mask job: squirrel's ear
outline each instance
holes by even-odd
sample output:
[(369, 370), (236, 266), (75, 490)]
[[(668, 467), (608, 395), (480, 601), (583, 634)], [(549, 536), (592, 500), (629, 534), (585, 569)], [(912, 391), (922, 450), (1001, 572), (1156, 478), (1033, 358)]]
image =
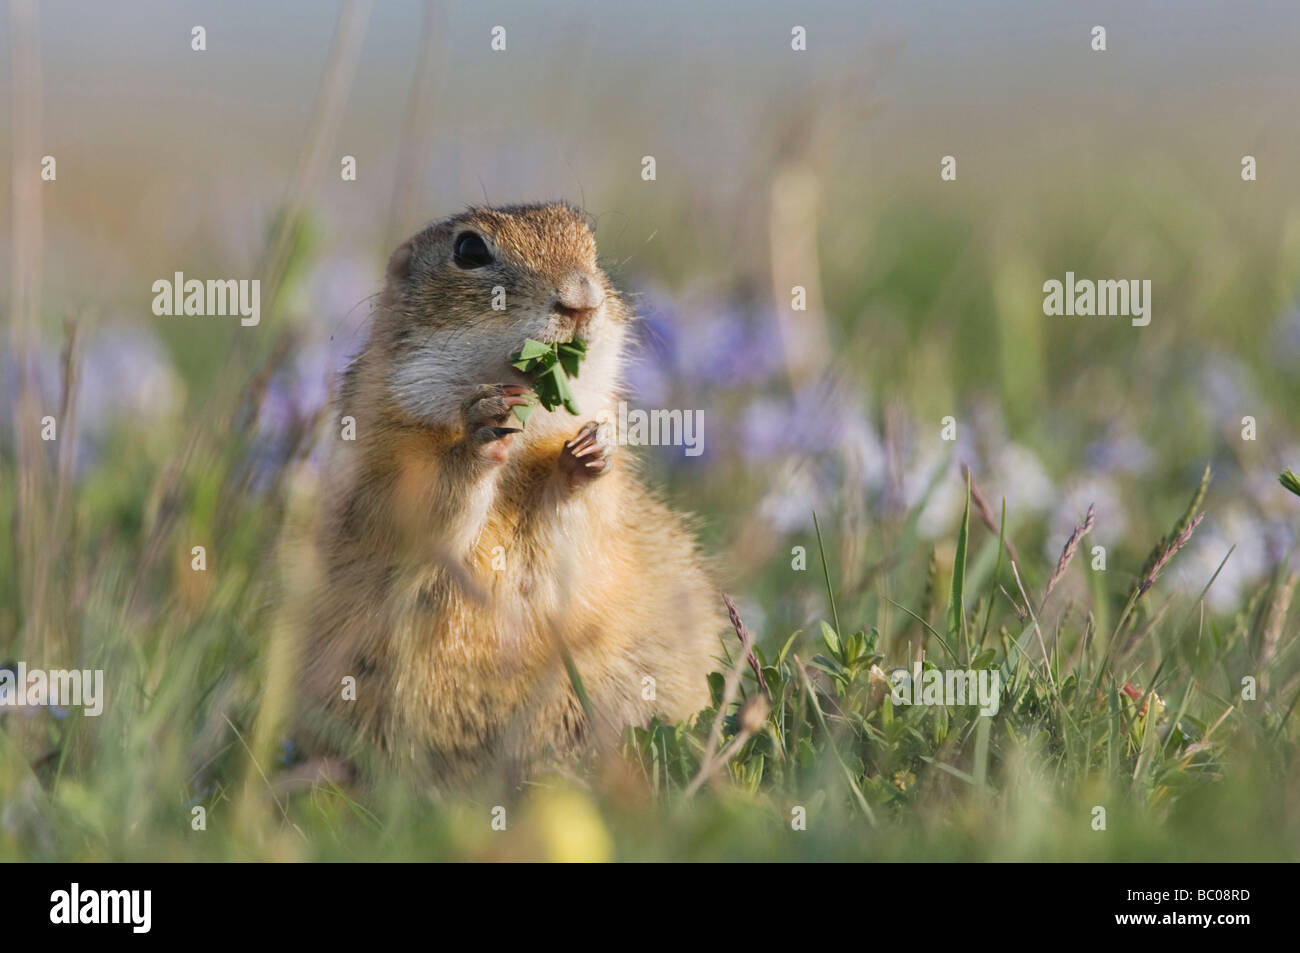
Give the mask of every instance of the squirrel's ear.
[(407, 240), (400, 245), (390, 257), (387, 267), (387, 272), (390, 277), (400, 279), (408, 276), (413, 258), (413, 244), (411, 240)]

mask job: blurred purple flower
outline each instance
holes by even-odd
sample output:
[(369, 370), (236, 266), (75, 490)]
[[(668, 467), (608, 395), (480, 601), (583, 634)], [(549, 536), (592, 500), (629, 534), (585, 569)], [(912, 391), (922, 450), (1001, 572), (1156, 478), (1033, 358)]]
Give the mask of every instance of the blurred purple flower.
[[(138, 427), (151, 425), (176, 413), (183, 397), (183, 386), (165, 349), (151, 332), (137, 328), (110, 326), (92, 329), (87, 335), (81, 360), (77, 399), (77, 470), (84, 473), (117, 423), (128, 422)], [(57, 415), (63, 384), (63, 369), (60, 349), (45, 343), (34, 353), (32, 363), (33, 383), (42, 405), (41, 414)], [(6, 353), (3, 364), (5, 386), (0, 391), (0, 439), (10, 444), (13, 438), (11, 422), (19, 387), (16, 357)]]
[(259, 413), (258, 428), (268, 435), (282, 434), (314, 416), (329, 401), (331, 385), (364, 347), (372, 305), (374, 283), (370, 268), (363, 262), (349, 257), (323, 260), (309, 278), (307, 292), (311, 313), (321, 317), (302, 328), (303, 337), (295, 347), (293, 359), (282, 366), (272, 375)]
[[(298, 449), (295, 443), (301, 432), (329, 402), (345, 369), (364, 347), (373, 306), (374, 281), (369, 266), (356, 259), (340, 258), (323, 261), (309, 279), (306, 294), (311, 312), (321, 317), (300, 329), (302, 336), (294, 348), (293, 358), (280, 366), (270, 378), (258, 414), (259, 441), (254, 464), (254, 485), (268, 486)], [(320, 468), (327, 454), (327, 444), (315, 443), (308, 454), (308, 467)]]
[(98, 329), (89, 340), (82, 364), (78, 408), (81, 434), (96, 442), (106, 437), (109, 427), (123, 417), (130, 417), (133, 424), (149, 424), (174, 414), (180, 407), (184, 391), (169, 356), (153, 333), (137, 328)]
[(1210, 512), (1182, 555), (1174, 563), (1169, 574), (1174, 585), (1186, 595), (1198, 596), (1213, 577), (1214, 582), (1205, 598), (1214, 611), (1228, 611), (1240, 606), (1252, 587), (1260, 583), (1276, 567), (1278, 554), (1288, 552), (1295, 543), (1294, 529), (1288, 524), (1259, 519), (1240, 506), (1230, 504), (1221, 512)]
[(643, 403), (660, 403), (669, 398), (673, 385), (693, 394), (766, 382), (781, 366), (782, 354), (778, 330), (771, 314), (742, 307), (709, 295), (688, 296), (680, 302), (649, 292), (637, 301), (641, 319), (638, 324), (627, 377), (633, 394)]
[(785, 454), (811, 455), (836, 449), (848, 444), (864, 454), (879, 460), (883, 454), (879, 439), (864, 413), (854, 407), (861, 404), (861, 396), (824, 379), (802, 387), (790, 397), (760, 397), (753, 400), (742, 413), (739, 428), (742, 455), (751, 463), (760, 463)]
[(677, 357), (677, 372), (686, 379), (711, 385), (732, 387), (765, 382), (782, 367), (782, 351), (777, 328), (768, 313), (743, 311), (735, 306), (707, 300), (692, 310), (683, 325), (680, 352)]
[(676, 316), (667, 303), (643, 312), (634, 328), (625, 377), (631, 396), (644, 406), (662, 405), (667, 399), (670, 391), (673, 373), (673, 356), (676, 348), (675, 331)]
[(1150, 448), (1139, 438), (1134, 435), (1126, 433), (1114, 432), (1088, 446), (1085, 452), (1085, 458), (1088, 466), (1095, 471), (1102, 473), (1124, 473), (1136, 475), (1147, 472), (1154, 463), (1154, 455)]
[(1055, 498), (1055, 487), (1036, 454), (1027, 448), (1015, 443), (1006, 443), (992, 451), (993, 458), (990, 463), (991, 477), (987, 488), (989, 501), (996, 517), (1001, 511), (1001, 500), (1005, 498), (1008, 512), (1026, 513), (1047, 509)]
[(1202, 362), (1202, 393), (1209, 399), (1208, 414), (1209, 419), (1216, 420), (1226, 417), (1239, 420), (1242, 414), (1249, 413), (1251, 408), (1260, 408), (1264, 406), (1251, 380), (1251, 372), (1238, 358), (1215, 353)]
[[(376, 271), (366, 259), (337, 257), (322, 261), (309, 280), (310, 312), (314, 317), (308, 328), (310, 348), (325, 344), (324, 350), (306, 354), (306, 348), (300, 352), (298, 364), (302, 370), (340, 373), (364, 346), (374, 298), (378, 288)], [(317, 362), (310, 367), (304, 367), (304, 358)]]
[(970, 441), (959, 428), (957, 441), (951, 444), (927, 442), (906, 468), (903, 479), (904, 498), (907, 510), (924, 505), (917, 521), (917, 533), (928, 540), (956, 536), (966, 498), (965, 481), (961, 474), (959, 461), (971, 459), (974, 455)]
[(771, 472), (769, 487), (759, 503), (758, 510), (760, 516), (779, 534), (786, 534), (813, 528), (812, 513), (822, 499), (826, 499), (827, 481), (819, 479), (818, 469), (812, 461), (787, 460), (778, 470)]

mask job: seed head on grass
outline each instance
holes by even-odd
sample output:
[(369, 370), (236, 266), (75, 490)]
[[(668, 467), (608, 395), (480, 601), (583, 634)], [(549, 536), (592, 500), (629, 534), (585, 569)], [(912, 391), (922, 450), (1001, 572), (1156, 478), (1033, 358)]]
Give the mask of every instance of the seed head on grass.
[(1049, 579), (1043, 599), (1044, 604), (1058, 581), (1062, 578), (1073, 558), (1083, 537), (1089, 533), (1095, 524), (1095, 503), (1089, 505), (1083, 524), (1076, 524), (1064, 546), (1053, 574)]
[(757, 681), (764, 694), (770, 697), (770, 693), (760, 665), (753, 649), (753, 639), (739, 614), (734, 602), (729, 595), (723, 594), (723, 598), (732, 624), (746, 654), (748, 663), (755, 675)]
[[(716, 712), (697, 775), (687, 788), (685, 794), (689, 798), (707, 781), (711, 778), (716, 769), (730, 760), (749, 736), (744, 727), (744, 717), (740, 734), (722, 752), (718, 750), (725, 718), (739, 688), (741, 668), (738, 662), (733, 664), (725, 679), (721, 701)], [(753, 648), (752, 637), (743, 622), (733, 600), (724, 593), (723, 597), (729, 616), (749, 663), (755, 674), (763, 693), (764, 705), (770, 694)], [(752, 723), (757, 717), (752, 706), (749, 711), (749, 719)], [(767, 719), (764, 711), (760, 721)]]
[(1129, 600), (1132, 606), (1153, 585), (1161, 570), (1187, 542), (1205, 514), (1196, 515), (1204, 500), (1211, 478), (1211, 471), (1208, 465), (1203, 472), (1201, 479), (1187, 507), (1171, 531), (1157, 543), (1149, 555), (1139, 576), (1141, 580), (1134, 589)]
[(1143, 594), (1153, 585), (1162, 569), (1172, 558), (1190, 539), (1194, 531), (1203, 519), (1205, 514), (1201, 513), (1191, 520), (1181, 532), (1156, 559), (1154, 563), (1140, 584), (1137, 593), (1139, 597)]

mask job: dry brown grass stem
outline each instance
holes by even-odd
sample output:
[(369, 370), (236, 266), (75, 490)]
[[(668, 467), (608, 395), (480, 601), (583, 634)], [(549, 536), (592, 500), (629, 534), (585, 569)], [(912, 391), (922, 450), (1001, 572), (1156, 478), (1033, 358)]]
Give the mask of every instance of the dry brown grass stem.
[[(717, 768), (725, 763), (739, 748), (734, 742), (727, 750), (725, 758), (716, 755), (726, 715), (735, 699), (739, 686), (742, 669), (737, 659), (732, 665), (726, 677), (721, 700), (715, 715), (698, 773), (685, 792), (686, 797), (692, 796), (714, 773)], [(723, 597), (734, 628), (742, 646), (742, 651), (750, 661), (751, 666), (757, 666), (757, 662), (752, 653), (752, 639), (739, 614), (732, 599), (724, 593)]]
[(41, 418), (50, 412), (43, 408), (35, 377), (43, 255), (43, 214), (41, 202), (40, 153), (42, 106), (40, 43), (36, 3), (31, 0), (12, 0), (10, 7), (10, 42), (12, 78), (12, 217), (10, 287), (10, 332), (18, 382), (18, 397), (14, 407), (17, 471), (14, 528), (24, 646), (29, 653), (36, 649), (43, 657), (48, 649), (44, 578), (39, 556), (48, 542), (46, 447), (40, 436)]
[[(1002, 536), (1002, 530), (978, 484), (975, 480), (968, 465), (964, 463), (960, 466), (962, 475), (969, 483), (972, 500), (975, 504), (977, 513), (987, 530), (995, 536)], [(1019, 564), (1018, 554), (1012, 541), (1008, 538), (1004, 538), (1004, 544), (1008, 555), (1012, 562)]]

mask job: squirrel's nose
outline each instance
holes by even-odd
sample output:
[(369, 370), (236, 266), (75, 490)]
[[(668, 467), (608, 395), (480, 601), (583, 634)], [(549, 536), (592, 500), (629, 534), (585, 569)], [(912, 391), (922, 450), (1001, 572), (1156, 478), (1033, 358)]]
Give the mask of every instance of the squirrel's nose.
[(578, 325), (582, 325), (591, 319), (604, 300), (604, 291), (600, 284), (588, 273), (579, 271), (570, 274), (561, 281), (557, 289), (555, 310), (567, 317), (573, 318)]

